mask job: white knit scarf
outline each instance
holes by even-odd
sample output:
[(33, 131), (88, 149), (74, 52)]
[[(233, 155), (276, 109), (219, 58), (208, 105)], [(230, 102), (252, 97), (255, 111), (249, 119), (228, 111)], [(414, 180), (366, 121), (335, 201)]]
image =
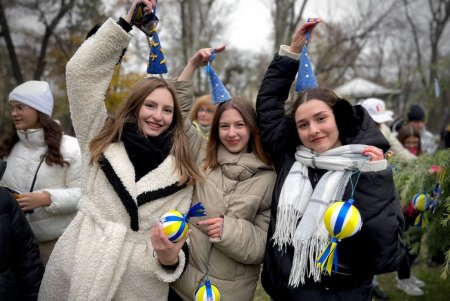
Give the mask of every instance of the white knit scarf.
[[(324, 249), (329, 241), (329, 236), (323, 221), (323, 216), (329, 205), (335, 201), (342, 199), (347, 183), (352, 173), (358, 171), (365, 172), (382, 170), (387, 168), (387, 160), (369, 161), (368, 157), (361, 154), (366, 145), (353, 144), (334, 148), (321, 153), (317, 153), (303, 146), (298, 146), (295, 155), (296, 161), (291, 168), (282, 188), (279, 199), (275, 231), (272, 239), (274, 243), (281, 250), (291, 243), (294, 247), (293, 265), (290, 274), (289, 285), (296, 287), (300, 282), (304, 285), (305, 277), (311, 277), (316, 281), (320, 281), (321, 275), (321, 270), (316, 264), (316, 259)], [(308, 176), (308, 167), (328, 170), (322, 177), (313, 191)]]

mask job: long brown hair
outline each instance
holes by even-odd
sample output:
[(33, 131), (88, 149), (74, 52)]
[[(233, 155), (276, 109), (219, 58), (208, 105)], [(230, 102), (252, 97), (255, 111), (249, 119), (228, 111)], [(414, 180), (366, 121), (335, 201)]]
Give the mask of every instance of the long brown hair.
[[(61, 126), (54, 120), (49, 116), (39, 111), (38, 110), (39, 120), (40, 124), (43, 129), (44, 133), (44, 140), (47, 145), (48, 149), (46, 154), (45, 161), (48, 165), (52, 166), (54, 164), (62, 166), (62, 167), (71, 165), (68, 161), (65, 161), (60, 151), (62, 136), (63, 138), (63, 132)], [(4, 158), (10, 154), (15, 144), (19, 141), (19, 137), (17, 133), (17, 130), (13, 129), (6, 137), (0, 147), (0, 158)]]
[(208, 141), (205, 161), (204, 165), (204, 169), (213, 169), (219, 166), (219, 163), (217, 157), (217, 152), (220, 144), (221, 144), (219, 136), (219, 124), (221, 115), (228, 109), (235, 109), (239, 112), (243, 119), (247, 128), (250, 130), (250, 137), (248, 145), (250, 151), (253, 151), (258, 159), (267, 164), (272, 164), (264, 152), (261, 141), (259, 129), (256, 120), (256, 114), (254, 109), (250, 103), (244, 99), (239, 97), (236, 97), (226, 102), (222, 103), (218, 106), (211, 127), (210, 137)]
[(171, 152), (174, 156), (175, 160), (175, 167), (180, 173), (180, 184), (186, 183), (190, 185), (197, 181), (203, 179), (192, 156), (188, 143), (187, 137), (183, 129), (183, 124), (181, 112), (176, 91), (170, 83), (161, 78), (149, 77), (138, 81), (131, 91), (128, 97), (117, 110), (114, 116), (107, 119), (103, 127), (96, 137), (91, 140), (89, 147), (91, 154), (90, 164), (99, 161), (103, 153), (109, 144), (119, 142), (121, 138), (122, 133), (125, 122), (136, 122), (138, 119), (138, 113), (146, 97), (156, 89), (161, 88), (167, 89), (172, 95), (174, 102), (174, 115), (172, 123), (169, 129), (172, 133), (173, 140), (173, 144)]

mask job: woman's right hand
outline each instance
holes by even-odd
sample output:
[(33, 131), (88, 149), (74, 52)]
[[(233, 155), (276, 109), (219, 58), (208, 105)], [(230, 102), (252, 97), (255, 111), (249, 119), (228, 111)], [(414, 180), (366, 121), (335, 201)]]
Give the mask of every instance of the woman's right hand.
[(308, 31), (312, 31), (319, 22), (320, 24), (320, 19), (316, 18), (311, 18), (309, 21), (297, 27), (292, 40), (291, 43), (289, 51), (293, 53), (299, 53), (306, 42), (306, 36)]
[[(188, 81), (192, 80), (196, 69), (207, 65), (208, 63), (213, 50), (213, 48), (203, 48), (199, 50), (189, 59), (189, 60), (183, 71), (180, 75), (178, 79), (180, 81)], [(225, 46), (220, 46), (222, 47), (215, 48), (215, 53), (219, 53), (224, 51), (225, 50)]]
[(144, 12), (149, 13), (151, 13), (153, 9), (153, 8), (156, 4), (155, 0), (134, 0), (129, 10), (128, 11), (127, 15), (122, 18), (129, 23), (131, 25), (132, 25), (131, 21), (136, 5), (141, 2), (144, 4), (145, 4)]
[(152, 243), (153, 249), (156, 253), (159, 261), (162, 265), (175, 265), (178, 261), (178, 255), (183, 245), (187, 239), (190, 232), (184, 237), (179, 241), (174, 243), (169, 240), (166, 236), (163, 231), (160, 223), (156, 222), (151, 231), (150, 237)]

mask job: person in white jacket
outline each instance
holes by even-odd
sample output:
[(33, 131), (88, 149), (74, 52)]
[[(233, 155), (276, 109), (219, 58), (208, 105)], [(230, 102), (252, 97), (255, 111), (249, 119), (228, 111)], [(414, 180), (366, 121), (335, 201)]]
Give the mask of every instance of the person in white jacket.
[(385, 109), (385, 103), (383, 100), (376, 98), (369, 98), (365, 100), (360, 104), (367, 110), (369, 114), (375, 122), (377, 126), (388, 141), (390, 145), (390, 151), (392, 151), (392, 155), (402, 160), (406, 161), (411, 160), (417, 157), (411, 153), (404, 147), (390, 130), (390, 129), (385, 123), (393, 120), (393, 112)]
[(44, 81), (28, 81), (13, 89), (8, 98), (9, 106), (14, 127), (13, 131), (6, 137), (0, 147), (0, 157), (6, 161), (8, 166), (0, 184), (7, 187), (16, 193), (17, 202), (25, 213), (39, 245), (42, 261), (46, 263), (58, 238), (59, 238), (76, 214), (81, 193), (81, 164), (80, 149), (76, 138), (63, 134), (61, 126), (51, 118), (53, 107), (53, 97), (48, 83)]

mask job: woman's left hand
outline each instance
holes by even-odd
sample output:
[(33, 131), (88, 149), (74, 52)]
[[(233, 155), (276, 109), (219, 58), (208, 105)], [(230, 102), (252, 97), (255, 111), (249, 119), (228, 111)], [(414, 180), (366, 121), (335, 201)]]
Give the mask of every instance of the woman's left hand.
[[(202, 48), (197, 51), (189, 60), (187, 64), (180, 75), (177, 81), (190, 81), (193, 79), (195, 71), (199, 68), (207, 65), (210, 59), (210, 57), (213, 51), (213, 48)], [(220, 46), (222, 47), (215, 48), (215, 53), (219, 53), (225, 51), (225, 46)]]
[(159, 262), (163, 265), (175, 265), (178, 261), (178, 255), (183, 245), (189, 236), (187, 235), (179, 241), (175, 243), (171, 242), (165, 235), (159, 222), (156, 222), (152, 229), (150, 236), (154, 251), (155, 251), (158, 257)]
[(319, 22), (320, 24), (320, 19), (316, 18), (312, 18), (312, 19), (305, 23), (297, 27), (296, 31), (294, 33), (289, 50), (290, 52), (295, 53), (299, 53), (306, 42), (306, 36), (308, 31), (312, 32), (315, 27)]
[(383, 160), (384, 158), (383, 151), (380, 149), (374, 146), (367, 146), (362, 152), (362, 154), (368, 156), (370, 159), (370, 161), (374, 161)]
[(40, 207), (49, 206), (51, 203), (51, 199), (49, 194), (45, 192), (29, 192), (27, 193), (23, 193), (19, 195), (16, 196), (16, 200), (23, 211), (27, 211), (35, 209)]
[(212, 218), (208, 219), (198, 222), (198, 225), (207, 225), (207, 234), (212, 238), (221, 238), (223, 227), (224, 218), (222, 217), (215, 217), (217, 218)]

